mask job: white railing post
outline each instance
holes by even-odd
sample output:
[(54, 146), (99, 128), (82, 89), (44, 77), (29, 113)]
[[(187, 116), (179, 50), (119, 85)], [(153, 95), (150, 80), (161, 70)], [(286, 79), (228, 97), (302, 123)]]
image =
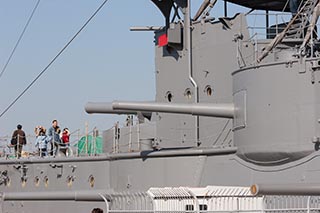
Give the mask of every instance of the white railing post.
[(130, 120), (129, 125), (129, 152), (133, 151), (132, 150), (132, 125)]
[(140, 124), (138, 121), (137, 126), (137, 136), (138, 146), (138, 150), (141, 151), (141, 147), (140, 136)]
[(109, 205), (108, 201), (105, 196), (99, 193), (99, 195), (104, 201), (106, 205), (106, 213), (109, 213)]

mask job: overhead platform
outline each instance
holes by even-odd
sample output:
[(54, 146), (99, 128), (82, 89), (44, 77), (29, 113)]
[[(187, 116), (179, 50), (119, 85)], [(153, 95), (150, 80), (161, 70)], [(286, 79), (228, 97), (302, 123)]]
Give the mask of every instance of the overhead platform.
[(229, 2), (246, 7), (259, 10), (281, 11), (285, 11), (288, 12), (290, 11), (289, 6), (288, 0), (226, 0)]
[[(253, 9), (260, 10), (279, 11), (283, 11), (290, 12), (289, 4), (289, 0), (227, 0), (225, 1), (229, 2), (246, 7)], [(179, 7), (185, 7), (187, 6), (186, 2), (188, 1), (184, 0), (169, 0), (163, 1), (155, 0), (151, 0), (160, 10), (166, 18), (170, 16), (170, 12), (175, 2)]]

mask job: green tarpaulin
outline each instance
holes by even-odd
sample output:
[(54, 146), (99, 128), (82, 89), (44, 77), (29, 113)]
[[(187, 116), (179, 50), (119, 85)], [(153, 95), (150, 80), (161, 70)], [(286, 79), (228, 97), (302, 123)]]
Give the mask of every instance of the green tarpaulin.
[[(78, 142), (75, 146), (79, 147), (78, 148), (78, 153), (81, 154), (99, 154), (103, 153), (102, 144), (102, 137), (93, 137), (90, 135), (86, 136), (83, 136)], [(86, 145), (87, 142), (87, 147)]]

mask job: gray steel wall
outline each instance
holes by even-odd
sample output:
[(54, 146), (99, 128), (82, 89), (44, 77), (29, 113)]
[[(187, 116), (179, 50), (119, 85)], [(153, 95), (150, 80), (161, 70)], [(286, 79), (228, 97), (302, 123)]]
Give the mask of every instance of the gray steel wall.
[[(194, 77), (199, 87), (199, 102), (206, 103), (232, 103), (232, 79), (231, 72), (239, 68), (239, 64), (237, 58), (237, 49), (240, 48), (245, 56), (252, 52), (252, 45), (246, 43), (246, 47), (241, 43), (249, 38), (245, 17), (241, 14), (230, 20), (231, 26), (230, 30), (219, 22), (214, 22), (198, 23), (193, 25), (192, 36), (192, 41), (193, 53), (192, 53)], [(156, 47), (156, 101), (161, 102), (168, 102), (166, 95), (170, 91), (173, 95), (172, 103), (193, 103), (195, 100), (195, 90), (188, 77), (187, 56), (184, 51), (174, 50), (170, 53), (166, 50), (166, 47)], [(157, 136), (161, 141), (161, 147), (178, 147), (197, 146), (195, 136), (195, 117), (192, 116), (157, 113)], [(232, 122), (228, 119), (200, 117), (199, 134), (201, 146), (232, 146)], [(191, 98), (187, 98), (185, 94), (187, 90), (191, 90)], [(206, 90), (209, 86), (212, 90), (212, 95), (208, 95)], [(242, 35), (242, 39), (239, 42), (234, 39), (238, 35)]]

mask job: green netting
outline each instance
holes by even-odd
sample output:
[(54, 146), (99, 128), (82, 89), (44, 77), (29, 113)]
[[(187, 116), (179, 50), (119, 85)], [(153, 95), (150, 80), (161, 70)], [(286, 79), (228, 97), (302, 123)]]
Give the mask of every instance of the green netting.
[[(78, 142), (75, 146), (79, 147), (78, 148), (78, 153), (81, 154), (98, 154), (103, 153), (102, 144), (102, 137), (95, 137), (95, 140), (94, 139), (91, 135), (87, 136), (83, 136)], [(88, 145), (86, 146), (86, 141)]]

